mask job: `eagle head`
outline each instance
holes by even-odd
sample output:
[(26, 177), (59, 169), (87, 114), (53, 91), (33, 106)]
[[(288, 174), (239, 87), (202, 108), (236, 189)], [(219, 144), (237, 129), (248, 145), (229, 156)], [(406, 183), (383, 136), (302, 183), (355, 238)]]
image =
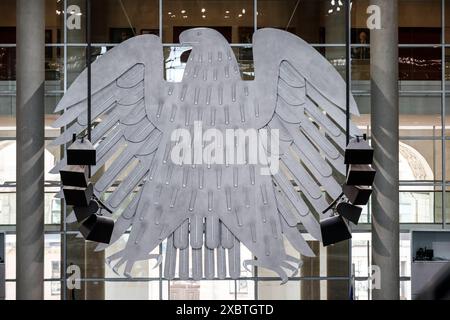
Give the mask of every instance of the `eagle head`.
[(204, 46), (213, 45), (215, 46), (220, 45), (224, 45), (228, 46), (229, 45), (226, 39), (219, 32), (214, 29), (208, 28), (192, 28), (194, 29), (189, 29), (182, 32), (179, 37), (181, 45), (182, 44), (193, 46), (193, 47), (199, 45)]

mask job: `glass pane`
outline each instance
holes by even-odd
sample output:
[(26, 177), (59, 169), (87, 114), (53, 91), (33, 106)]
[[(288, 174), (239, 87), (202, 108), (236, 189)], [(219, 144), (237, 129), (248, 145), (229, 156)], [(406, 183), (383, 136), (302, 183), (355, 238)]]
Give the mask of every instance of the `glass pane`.
[[(450, 192), (446, 191), (445, 194), (445, 219), (447, 227), (450, 225)], [(441, 222), (442, 222), (442, 219), (438, 221)], [(448, 191), (448, 186), (447, 189)]]
[(16, 298), (16, 283), (14, 282), (6, 282), (5, 285), (5, 299), (8, 300), (15, 300)]
[(296, 34), (309, 43), (317, 43), (340, 44), (345, 43), (345, 17), (343, 1), (315, 0), (298, 1), (294, 0), (258, 0), (258, 28), (271, 27), (282, 29)]
[[(371, 298), (371, 291), (370, 287), (369, 280), (358, 280), (360, 281), (355, 281), (355, 300), (370, 300)], [(403, 300), (411, 300), (411, 282), (408, 280), (401, 280), (400, 283), (400, 299)]]
[(44, 300), (61, 300), (61, 282), (57, 281), (45, 281), (44, 284)]
[(70, 300), (159, 300), (159, 281), (98, 281), (86, 280), (81, 282), (81, 289), (67, 289), (67, 299)]
[(250, 279), (242, 279), (235, 281), (236, 285), (236, 300), (254, 300), (255, 298), (255, 281)]
[(0, 225), (8, 225), (15, 224), (16, 220), (16, 197), (15, 192), (13, 192), (3, 191), (7, 188), (0, 188)]
[(445, 26), (445, 42), (448, 43), (450, 42), (450, 0), (445, 0), (444, 6), (445, 8), (445, 22), (444, 20)]
[(431, 81), (429, 80), (440, 81), (442, 69), (442, 57), (441, 48), (437, 47), (401, 47), (399, 50), (399, 80)]
[(45, 246), (44, 269), (44, 279), (59, 279), (61, 275), (61, 234), (45, 234)]
[(60, 46), (46, 46), (45, 51), (45, 71), (46, 87), (46, 91), (55, 90), (64, 90), (63, 84), (64, 72), (63, 64), (64, 60), (64, 48)]
[[(63, 40), (62, 34), (64, 1), (56, 0), (45, 0), (45, 26), (46, 34), (45, 39), (46, 43), (61, 43)], [(0, 21), (0, 43), (15, 43), (16, 10), (16, 0), (2, 0), (0, 4), (0, 11), (2, 14)], [(12, 42), (5, 40), (3, 32), (7, 30), (8, 29), (13, 30), (13, 38)]]
[(16, 48), (12, 46), (0, 46), (0, 92), (6, 92), (15, 91), (15, 82), (11, 82), (16, 79)]
[[(69, 234), (67, 237), (67, 265), (75, 265), (79, 266), (83, 277), (88, 279), (93, 278), (126, 278), (123, 274), (125, 266), (125, 264), (121, 265), (117, 270), (117, 273), (112, 270), (117, 260), (113, 261), (110, 267), (105, 261), (106, 258), (119, 251), (124, 247), (128, 238), (128, 234), (123, 235), (119, 240), (103, 251), (94, 251), (98, 244), (94, 242), (86, 241), (84, 239), (81, 235), (77, 236), (73, 234)], [(143, 260), (135, 263), (131, 273), (131, 277), (142, 278), (159, 278), (159, 268), (154, 268), (155, 264), (155, 260)], [(157, 248), (151, 253), (154, 254), (159, 253), (159, 248)]]
[[(166, 46), (164, 49), (165, 71), (165, 79), (170, 82), (181, 82), (189, 53), (190, 53), (191, 47), (179, 46)], [(232, 49), (239, 66), (241, 77), (244, 80), (254, 80), (254, 68), (252, 47), (232, 47)]]
[(370, 4), (370, 0), (352, 0), (351, 3), (351, 43), (354, 44), (363, 46), (370, 43), (370, 31), (367, 26), (367, 20), (369, 16), (367, 13), (367, 9)]
[[(86, 67), (86, 49), (84, 45), (82, 46), (69, 46), (67, 49), (67, 62), (66, 60), (67, 68), (67, 86), (69, 87), (78, 76)], [(96, 60), (114, 46), (104, 46), (92, 45), (92, 61)]]
[[(404, 44), (437, 44), (441, 43), (441, 0), (400, 0), (398, 5), (399, 19), (399, 43)], [(369, 0), (352, 0), (352, 7), (351, 17), (352, 25), (352, 35), (351, 39), (353, 44), (361, 44), (370, 42), (370, 32), (367, 25), (367, 21), (370, 16), (367, 12), (367, 8), (371, 4)]]
[(353, 233), (352, 238), (352, 261), (354, 276), (357, 277), (367, 277), (370, 275), (371, 267), (371, 233)]
[(440, 111), (441, 107), (440, 105), (441, 99), (437, 94), (433, 96), (429, 96), (411, 95), (409, 96), (402, 94), (399, 100), (400, 104), (400, 115), (399, 119), (400, 123), (399, 131), (400, 137), (423, 137), (439, 139), (442, 133), (442, 127)]
[[(3, 161), (0, 161), (0, 184), (11, 183), (16, 181), (16, 140), (11, 140), (0, 140), (0, 159)], [(49, 173), (49, 172), (59, 158), (59, 152), (53, 148), (49, 149), (46, 148), (44, 152), (45, 164), (44, 171), (45, 169), (44, 179), (47, 181), (59, 181), (59, 175)], [(47, 140), (46, 144), (50, 143)]]
[(411, 240), (410, 233), (400, 233), (400, 251), (399, 249), (400, 255), (400, 276), (403, 277), (410, 277), (411, 275)]
[[(15, 27), (16, 25), (16, 0), (2, 0), (0, 3), (0, 12), (2, 12), (2, 17), (0, 20), (0, 30), (6, 27)], [(0, 43), (6, 43), (1, 41), (1, 35), (0, 38)]]
[(445, 135), (447, 139), (450, 135), (450, 95), (447, 90), (445, 97)]
[(45, 40), (46, 44), (58, 43), (62, 43), (64, 40), (63, 36), (64, 16), (64, 1), (46, 0), (45, 3), (45, 8), (46, 12), (45, 19)]
[(164, 0), (162, 9), (163, 29), (163, 42), (168, 43), (179, 43), (179, 36), (183, 30), (195, 27), (207, 27), (214, 28), (223, 35), (228, 42), (233, 43), (251, 43), (252, 36), (254, 29), (254, 0), (230, 0), (197, 1)]
[(349, 300), (349, 292), (348, 288), (349, 282), (348, 278), (341, 280), (313, 280), (289, 281), (281, 286), (279, 281), (258, 281), (258, 299), (263, 300), (267, 299), (268, 300)]
[[(286, 239), (285, 242), (286, 253), (297, 258), (301, 258), (303, 264), (299, 269), (298, 276), (305, 277), (331, 276), (334, 277), (341, 276), (345, 277), (348, 276), (349, 267), (348, 252), (348, 241), (340, 242), (332, 246), (325, 247), (319, 242), (315, 240), (314, 241), (309, 234), (301, 233), (315, 254), (315, 257), (307, 257), (299, 254), (299, 252), (295, 250)], [(274, 272), (265, 268), (258, 268), (258, 277), (278, 277), (278, 275)]]
[(400, 283), (400, 299), (403, 300), (411, 300), (411, 281), (409, 280), (401, 280)]
[[(429, 186), (409, 186), (404, 188), (412, 189), (416, 188), (419, 191), (400, 192), (399, 196), (400, 200), (400, 223), (434, 223), (435, 218), (435, 210), (436, 194), (433, 190), (433, 186), (427, 187)], [(430, 191), (425, 190), (430, 188)]]
[[(135, 0), (121, 1), (97, 0), (91, 2), (92, 25), (91, 38), (93, 43), (119, 43), (132, 37), (142, 34), (159, 34), (159, 0)], [(81, 44), (86, 42), (86, 32), (85, 5), (86, 1), (82, 0), (67, 0), (68, 11), (67, 24), (68, 25), (67, 38), (69, 43), (77, 43)]]
[(351, 53), (352, 83), (352, 90), (370, 90), (370, 83), (367, 81), (370, 80), (370, 47), (363, 45), (358, 46), (356, 45), (352, 45)]
[(213, 281), (203, 280), (201, 281), (170, 281), (169, 286), (170, 300), (235, 300), (235, 296), (240, 294), (244, 295), (248, 294), (249, 290), (252, 290), (251, 280), (240, 280), (236, 281), (232, 280), (219, 280)]
[(436, 44), (441, 43), (441, 0), (400, 0), (398, 4), (399, 20), (399, 43), (422, 44), (428, 44), (426, 43)]
[(446, 180), (450, 180), (450, 165), (447, 164), (450, 164), (450, 141), (447, 140), (443, 143), (445, 143), (444, 148), (445, 146), (445, 151), (446, 155), (445, 156), (445, 160), (447, 165), (446, 166), (445, 178)]
[(357, 300), (370, 300), (371, 293), (370, 286), (370, 280), (356, 280), (354, 284), (354, 299)]
[[(361, 280), (361, 278), (369, 277), (371, 272), (371, 233), (354, 233), (352, 241), (352, 261), (354, 269), (354, 275)], [(400, 258), (400, 277), (411, 277), (411, 267), (410, 269), (411, 260), (410, 233), (400, 233), (400, 246), (399, 250)], [(360, 284), (362, 287), (367, 289), (367, 286)]]
[(399, 142), (399, 164), (400, 166), (399, 177), (401, 181), (431, 181), (440, 180), (442, 176), (442, 158), (441, 141), (437, 140), (403, 140)]
[[(367, 134), (368, 137), (370, 137), (370, 126), (371, 118), (370, 111), (371, 107), (370, 102), (370, 93), (363, 93), (359, 91), (353, 90), (352, 93), (358, 107), (360, 114), (359, 116), (352, 115), (351, 118), (352, 122), (354, 122), (362, 132)], [(354, 86), (354, 82), (352, 80), (352, 87)]]
[[(44, 243), (44, 279), (56, 279), (60, 278), (61, 245), (61, 238), (60, 234), (45, 234)], [(5, 279), (16, 279), (16, 235), (7, 234), (5, 238)]]
[(443, 205), (446, 206), (446, 205), (445, 201), (443, 204), (443, 197), (442, 189), (440, 186), (435, 188), (437, 190), (434, 195), (434, 207), (435, 205), (434, 214), (434, 223), (442, 224), (442, 219)]
[(104, 299), (107, 300), (159, 300), (159, 281), (148, 281), (144, 282), (128, 281), (122, 281), (118, 282), (114, 281), (105, 281), (104, 286)]

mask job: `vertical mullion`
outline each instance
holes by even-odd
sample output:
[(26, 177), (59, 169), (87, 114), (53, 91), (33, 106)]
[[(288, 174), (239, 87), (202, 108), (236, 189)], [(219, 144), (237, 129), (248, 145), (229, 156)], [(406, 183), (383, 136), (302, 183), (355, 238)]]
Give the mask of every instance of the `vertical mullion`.
[[(91, 0), (86, 0), (86, 38), (87, 42), (86, 51), (87, 76), (87, 137), (90, 142), (91, 140), (91, 113), (92, 109), (91, 96), (91, 57), (92, 53), (91, 48)], [(89, 179), (91, 176), (91, 166), (88, 166), (88, 173)]]
[[(159, 27), (159, 36), (162, 44), (163, 42), (163, 31), (162, 12), (163, 0), (159, 0), (159, 15), (158, 19), (159, 19), (158, 23)], [(160, 300), (163, 300), (163, 293), (162, 295), (163, 289), (163, 284), (162, 277), (163, 273), (162, 268), (162, 262), (159, 267), (159, 273), (160, 277), (159, 280), (159, 295)], [(170, 280), (168, 283), (168, 295), (167, 299), (170, 300)], [(159, 246), (159, 252), (162, 256), (162, 242)], [(164, 64), (164, 75), (165, 73), (165, 62)]]
[[(351, 9), (350, 0), (346, 0), (344, 5), (345, 9), (345, 30), (346, 34), (345, 38), (346, 60), (346, 144), (350, 143), (349, 142), (350, 136), (350, 106), (351, 84), (351, 53), (350, 49), (351, 29)], [(352, 274), (353, 270), (352, 265), (352, 240), (351, 237), (348, 241), (348, 299), (350, 299), (352, 292)], [(348, 165), (346, 170), (348, 173)]]
[[(162, 279), (163, 275), (162, 263), (160, 263), (159, 266), (159, 300), (163, 300), (163, 283)], [(159, 246), (159, 254), (162, 255), (162, 243), (160, 243)]]
[(441, 201), (442, 225), (443, 230), (446, 226), (446, 203), (445, 199), (446, 191), (446, 142), (445, 137), (446, 133), (445, 126), (445, 114), (446, 116), (445, 107), (445, 0), (441, 0), (441, 144), (442, 174), (441, 180), (442, 184), (442, 197)]
[(161, 40), (161, 42), (163, 42), (162, 39), (163, 35), (163, 31), (162, 16), (163, 16), (162, 13), (163, 0), (159, 0), (159, 31), (159, 36)]
[[(254, 271), (254, 299), (257, 300), (258, 300), (258, 284), (259, 280), (258, 275), (258, 267), (255, 265), (253, 269)], [(256, 32), (258, 28), (257, 21), (258, 5), (258, 1), (256, 0), (254, 0), (254, 31)], [(256, 259), (256, 257), (253, 257), (253, 259)]]
[(257, 24), (257, 15), (258, 11), (257, 8), (258, 8), (257, 4), (257, 0), (254, 0), (254, 11), (253, 9), (254, 17), (254, 31), (256, 32), (258, 27)]
[[(63, 243), (62, 250), (63, 250), (62, 255), (62, 261), (61, 265), (63, 269), (62, 271), (63, 279), (63, 284), (61, 285), (63, 293), (63, 300), (67, 300), (67, 281), (66, 283), (67, 275), (67, 226), (66, 217), (67, 207), (65, 201), (61, 201), (63, 202), (62, 211), (63, 234), (62, 239)], [(63, 17), (64, 21), (63, 23), (64, 33), (63, 31), (64, 39), (64, 51), (63, 55), (64, 67), (63, 71), (64, 73), (64, 95), (67, 90), (67, 0), (64, 0), (64, 6)], [(64, 143), (62, 147), (64, 154), (65, 145)], [(66, 130), (66, 126), (64, 126), (64, 130)]]

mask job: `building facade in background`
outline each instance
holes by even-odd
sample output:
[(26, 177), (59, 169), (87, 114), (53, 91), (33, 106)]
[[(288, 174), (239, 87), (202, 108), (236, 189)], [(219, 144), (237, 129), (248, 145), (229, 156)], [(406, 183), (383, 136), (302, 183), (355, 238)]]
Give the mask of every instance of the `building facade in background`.
[[(294, 33), (313, 45), (345, 78), (346, 65), (350, 64), (351, 89), (362, 114), (352, 120), (370, 136), (370, 31), (367, 25), (369, 0), (351, 0), (351, 20), (347, 21), (342, 0), (96, 0), (92, 0), (92, 36), (94, 59), (128, 38), (142, 34), (159, 34), (164, 44), (165, 76), (168, 81), (181, 81), (186, 59), (182, 54), (190, 48), (180, 46), (178, 37), (183, 30), (200, 26), (215, 28), (230, 42), (240, 66), (242, 79), (253, 79), (252, 33), (258, 28), (275, 27)], [(326, 248), (306, 235), (317, 256), (312, 258), (303, 257), (304, 263), (298, 275), (282, 287), (276, 275), (262, 268), (255, 268), (251, 273), (243, 269), (241, 280), (165, 281), (160, 267), (153, 269), (152, 262), (142, 261), (134, 270), (134, 279), (120, 278), (105, 265), (105, 253), (94, 253), (95, 245), (77, 236), (77, 226), (65, 222), (65, 207), (54, 197), (59, 191), (59, 176), (47, 173), (60, 157), (63, 150), (48, 146), (45, 154), (46, 180), (45, 299), (346, 299), (353, 293), (356, 299), (371, 299), (370, 206), (366, 209), (359, 225), (354, 228), (353, 240)], [(400, 170), (400, 252), (401, 298), (410, 299), (410, 256), (409, 233), (411, 229), (447, 228), (450, 220), (447, 186), (450, 182), (450, 158), (446, 128), (450, 123), (446, 82), (450, 75), (446, 53), (450, 48), (450, 0), (399, 0), (399, 22)], [(16, 6), (15, 0), (1, 0), (0, 5), (0, 230), (6, 230), (6, 299), (15, 299), (15, 186)], [(61, 97), (85, 66), (86, 29), (85, 0), (46, 0), (45, 55), (45, 94), (46, 126), (45, 137), (48, 144), (60, 132), (49, 127), (56, 117), (52, 112)], [(82, 279), (80, 289), (68, 289), (65, 279), (70, 276), (66, 269), (71, 265), (79, 265)], [(107, 250), (109, 255), (125, 243), (126, 238)], [(242, 260), (250, 258), (248, 250), (242, 248)], [(350, 49), (350, 59), (346, 59), (346, 49)], [(346, 32), (351, 34), (350, 41), (346, 42)], [(158, 250), (164, 251), (164, 242)]]

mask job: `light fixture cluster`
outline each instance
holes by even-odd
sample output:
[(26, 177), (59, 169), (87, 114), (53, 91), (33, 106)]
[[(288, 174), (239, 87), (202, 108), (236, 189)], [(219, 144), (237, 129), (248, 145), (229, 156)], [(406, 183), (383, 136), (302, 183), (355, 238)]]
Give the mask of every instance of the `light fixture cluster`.
[(346, 147), (344, 161), (349, 167), (345, 184), (342, 187), (342, 193), (324, 212), (332, 210), (332, 215), (320, 222), (323, 246), (326, 246), (346, 240), (352, 237), (348, 222), (349, 221), (357, 225), (362, 211), (362, 207), (368, 203), (372, 190), (372, 186), (376, 172), (371, 165), (373, 161), (373, 148), (368, 144), (366, 135), (362, 135), (351, 139)]
[(332, 8), (328, 9), (328, 14), (332, 14), (336, 12), (340, 12), (343, 8), (344, 5), (342, 0), (330, 0), (330, 3), (331, 7)]
[[(188, 14), (187, 10), (183, 9), (180, 10), (180, 15), (183, 19), (187, 19), (188, 18)], [(205, 8), (201, 8), (200, 11), (202, 19), (206, 19), (207, 17), (207, 9)], [(237, 15), (237, 18), (242, 18), (247, 12), (248, 11), (244, 8), (242, 8)], [(229, 19), (231, 16), (231, 11), (229, 10), (225, 10), (224, 19)], [(175, 18), (177, 17), (176, 13), (172, 11), (168, 11), (167, 13), (170, 17), (171, 18)]]
[(81, 224), (79, 229), (84, 238), (87, 240), (109, 244), (115, 222), (111, 219), (102, 215), (102, 209), (111, 212), (94, 194), (93, 185), (89, 180), (88, 173), (88, 167), (96, 164), (96, 151), (91, 142), (85, 138), (78, 139), (74, 133), (72, 143), (67, 149), (67, 165), (60, 170), (61, 183), (65, 201), (67, 206), (72, 206), (77, 220)]

